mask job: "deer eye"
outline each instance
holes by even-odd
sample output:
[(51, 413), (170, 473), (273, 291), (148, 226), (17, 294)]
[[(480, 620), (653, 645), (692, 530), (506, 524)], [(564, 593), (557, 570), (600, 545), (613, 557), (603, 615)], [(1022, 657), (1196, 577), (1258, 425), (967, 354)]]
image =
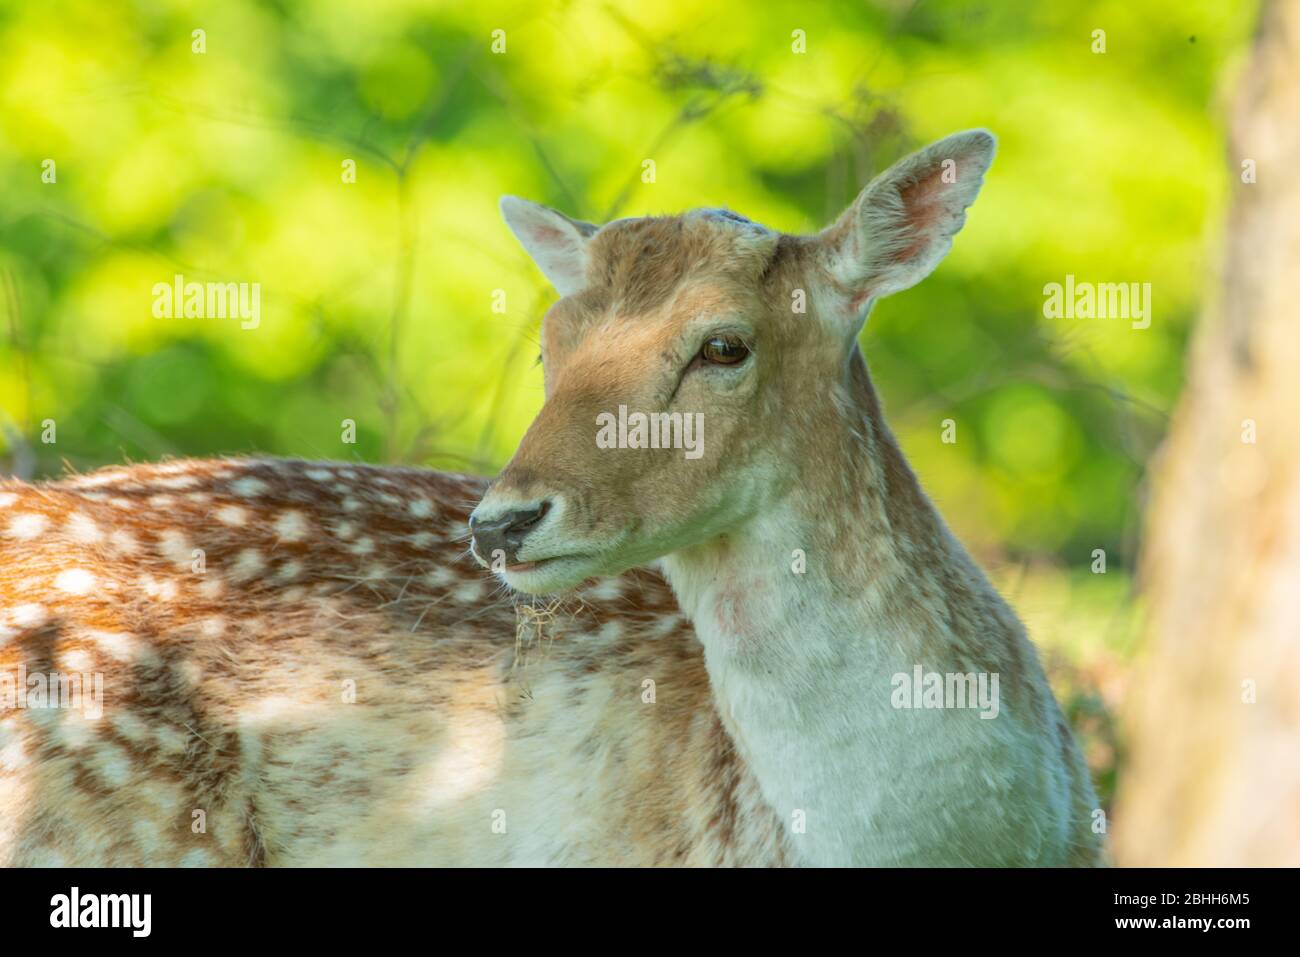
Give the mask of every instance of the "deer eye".
[(705, 362), (718, 365), (731, 366), (738, 364), (748, 357), (750, 351), (743, 341), (737, 336), (731, 335), (722, 335), (710, 338), (704, 344), (700, 353), (700, 358)]

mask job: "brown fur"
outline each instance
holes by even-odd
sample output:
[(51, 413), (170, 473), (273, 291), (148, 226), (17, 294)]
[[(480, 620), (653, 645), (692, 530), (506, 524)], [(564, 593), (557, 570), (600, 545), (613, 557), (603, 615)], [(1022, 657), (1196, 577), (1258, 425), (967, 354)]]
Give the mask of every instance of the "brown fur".
[[(91, 476), (99, 485), (0, 483), (0, 672), (103, 672), (104, 716), (93, 722), (67, 711), (0, 710), (0, 862), (11, 864), (513, 863), (710, 864), (782, 861), (782, 841), (712, 707), (700, 648), (662, 579), (641, 570), (583, 590), (521, 630), (513, 602), (465, 555), (464, 522), (483, 480), (421, 471), (323, 463), (226, 460), (116, 469)], [(611, 768), (609, 776), (574, 777), (582, 792), (554, 796), (591, 814), (589, 833), (548, 858), (520, 848), (575, 807), (524, 807), (498, 789), (501, 782), (521, 775), (539, 741), (554, 752), (551, 760)], [(458, 747), (483, 751), (488, 770), (457, 770), (475, 783), (454, 806), (407, 820), (396, 810), (423, 788), (456, 786), (430, 769), (441, 752)], [(58, 576), (74, 568), (94, 575), (94, 590), (78, 596), (59, 591)], [(46, 526), (32, 539), (9, 534), (20, 516), (42, 516)], [(175, 535), (206, 551), (206, 571), (197, 574)], [(14, 610), (33, 603), (45, 610), (39, 622), (17, 623)], [(493, 835), (490, 812), (500, 807), (513, 823), (506, 835)], [(387, 828), (394, 838), (365, 852), (362, 836)], [(353, 846), (354, 859), (334, 861), (330, 845)], [(342, 681), (356, 681), (357, 702), (343, 703)], [(656, 681), (656, 703), (642, 703), (644, 679)], [(198, 809), (207, 814), (206, 834), (191, 829)], [(393, 728), (426, 728), (425, 734), (393, 735)]]

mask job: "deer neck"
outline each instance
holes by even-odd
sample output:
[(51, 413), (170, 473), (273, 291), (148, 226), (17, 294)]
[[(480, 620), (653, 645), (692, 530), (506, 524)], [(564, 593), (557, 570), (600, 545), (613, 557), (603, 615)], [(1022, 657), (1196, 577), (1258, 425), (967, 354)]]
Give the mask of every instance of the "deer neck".
[(836, 864), (901, 861), (908, 849), (879, 842), (882, 817), (892, 817), (904, 834), (897, 797), (910, 791), (905, 769), (918, 751), (932, 757), (945, 742), (913, 739), (925, 723), (902, 720), (891, 704), (892, 677), (921, 665), (935, 671), (948, 658), (950, 608), (943, 584), (973, 568), (922, 493), (885, 425), (862, 360), (855, 350), (842, 391), (828, 413), (835, 426), (817, 431), (825, 440), (803, 459), (809, 465), (780, 499), (731, 535), (666, 556), (663, 569), (700, 636), (718, 710), (773, 808), (784, 819), (793, 847), (811, 863)]

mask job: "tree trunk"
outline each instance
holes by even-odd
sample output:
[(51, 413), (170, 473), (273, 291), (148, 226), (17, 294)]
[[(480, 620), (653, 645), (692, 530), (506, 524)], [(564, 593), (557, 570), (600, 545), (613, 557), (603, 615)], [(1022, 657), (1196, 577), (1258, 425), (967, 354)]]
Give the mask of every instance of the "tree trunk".
[[(1157, 466), (1141, 573), (1149, 606), (1148, 653), (1129, 692), (1127, 722), (1131, 744), (1113, 827), (1115, 860), (1122, 865), (1300, 865), (1300, 313), (1300, 174), (1300, 0), (1266, 3), (1232, 124), (1230, 160), (1235, 185), (1220, 286), (1193, 343), (1186, 388)], [(1255, 161), (1256, 183), (1243, 182), (1246, 160)]]

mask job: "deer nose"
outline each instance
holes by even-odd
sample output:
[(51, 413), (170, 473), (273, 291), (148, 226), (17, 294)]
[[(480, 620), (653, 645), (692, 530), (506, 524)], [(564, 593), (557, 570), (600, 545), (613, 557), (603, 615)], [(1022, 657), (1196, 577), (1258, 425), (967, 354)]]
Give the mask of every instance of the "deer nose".
[(487, 562), (492, 563), (498, 551), (503, 553), (507, 564), (514, 564), (519, 549), (528, 535), (539, 523), (549, 510), (550, 504), (548, 500), (543, 500), (535, 505), (513, 509), (499, 516), (486, 520), (475, 514), (470, 514), (469, 525), (478, 553)]

